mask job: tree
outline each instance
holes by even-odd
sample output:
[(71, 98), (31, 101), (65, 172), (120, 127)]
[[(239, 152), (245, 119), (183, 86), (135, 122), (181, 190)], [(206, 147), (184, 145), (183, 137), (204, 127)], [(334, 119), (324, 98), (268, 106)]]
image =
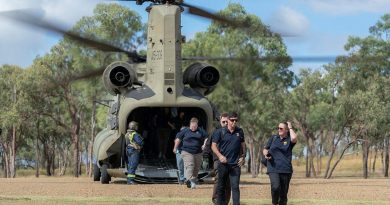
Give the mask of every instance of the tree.
[(251, 25), (252, 32), (242, 32), (242, 30), (231, 28), (216, 22), (212, 23), (206, 32), (202, 32), (196, 33), (195, 38), (191, 40), (183, 46), (183, 52), (185, 56), (206, 56), (229, 57), (269, 57), (284, 58), (288, 60), (280, 61), (223, 61), (212, 61), (211, 63), (219, 69), (221, 76), (219, 84), (215, 91), (210, 96), (210, 100), (215, 103), (220, 110), (227, 111), (237, 111), (240, 115), (241, 125), (244, 129), (247, 143), (250, 151), (250, 161), (252, 176), (257, 176), (259, 164), (259, 155), (261, 148), (262, 141), (271, 135), (272, 129), (276, 125), (278, 121), (284, 118), (281, 114), (283, 100), (282, 95), (292, 83), (293, 73), (286, 68), (292, 63), (287, 54), (286, 48), (280, 36), (271, 32), (261, 21), (258, 17), (247, 13), (241, 5), (237, 4), (231, 4), (225, 9), (219, 12), (221, 15), (229, 17), (239, 21), (246, 25)]
[(378, 141), (382, 141), (386, 143), (386, 139), (389, 135), (389, 130), (387, 127), (383, 129), (384, 125), (389, 122), (389, 117), (384, 110), (388, 108), (389, 97), (384, 95), (388, 89), (388, 85), (390, 61), (389, 62), (390, 52), (389, 32), (390, 24), (390, 15), (386, 13), (376, 25), (370, 28), (371, 35), (364, 38), (350, 37), (347, 44), (345, 45), (345, 49), (350, 52), (349, 57), (342, 57), (338, 58), (334, 66), (329, 67), (331, 75), (338, 76), (337, 82), (341, 85), (337, 91), (337, 99), (347, 112), (347, 117), (342, 124), (346, 124), (348, 128), (347, 134), (352, 136), (353, 141), (362, 141), (363, 151), (363, 174), (364, 178), (368, 178), (368, 159), (369, 149), (373, 142)]
[(5, 164), (4, 176), (8, 178), (14, 178), (16, 175), (16, 167), (15, 160), (18, 147), (18, 137), (20, 140), (21, 133), (17, 132), (22, 122), (21, 112), (20, 112), (22, 105), (20, 100), (21, 94), (21, 88), (19, 80), (23, 74), (23, 71), (20, 67), (8, 65), (3, 65), (5, 66), (0, 67), (0, 88), (1, 92), (0, 97), (1, 98), (0, 105), (0, 125), (3, 131), (1, 135), (0, 142), (2, 153), (2, 160)]
[[(65, 38), (51, 49), (50, 53), (36, 60), (33, 66), (41, 67), (45, 70), (49, 70), (51, 74), (50, 78), (54, 83), (56, 92), (51, 96), (52, 100), (57, 102), (56, 108), (65, 114), (58, 115), (52, 111), (43, 114), (55, 121), (59, 125), (69, 132), (73, 149), (73, 161), (74, 165), (73, 173), (76, 178), (80, 172), (79, 158), (80, 160), (80, 135), (82, 115), (89, 113), (88, 109), (91, 104), (91, 100), (96, 97), (96, 93), (101, 93), (101, 86), (97, 87), (97, 82), (95, 81), (72, 83), (72, 77), (87, 69), (95, 69), (105, 65), (114, 60), (124, 59), (124, 56), (120, 54), (113, 55), (93, 50), (74, 43), (71, 39)], [(95, 39), (105, 39), (108, 43), (128, 49), (136, 47), (141, 41), (143, 28), (138, 15), (124, 7), (117, 4), (98, 4), (94, 11), (94, 16), (90, 17), (84, 17), (76, 24), (72, 30), (83, 34), (84, 36)]]

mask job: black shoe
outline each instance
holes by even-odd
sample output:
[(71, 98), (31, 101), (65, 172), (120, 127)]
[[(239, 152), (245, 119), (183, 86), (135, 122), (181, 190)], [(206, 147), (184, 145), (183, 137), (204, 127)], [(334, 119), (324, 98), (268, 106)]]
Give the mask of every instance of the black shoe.
[(186, 183), (187, 188), (191, 188), (191, 184), (190, 180), (187, 180)]

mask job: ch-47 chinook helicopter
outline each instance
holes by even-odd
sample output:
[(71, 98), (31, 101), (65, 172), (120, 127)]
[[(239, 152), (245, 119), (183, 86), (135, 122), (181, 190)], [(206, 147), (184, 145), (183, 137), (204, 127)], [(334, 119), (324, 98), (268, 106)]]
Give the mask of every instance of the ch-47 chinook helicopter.
[[(140, 132), (149, 134), (146, 138), (151, 137), (151, 133), (156, 130), (155, 135), (162, 135), (162, 124), (166, 124), (167, 117), (163, 115), (184, 111), (186, 116), (197, 117), (200, 122), (200, 126), (211, 133), (215, 113), (210, 103), (205, 97), (217, 85), (219, 78), (219, 71), (212, 66), (204, 63), (195, 63), (191, 65), (182, 74), (181, 59), (181, 48), (184, 38), (181, 34), (181, 12), (183, 11), (182, 2), (174, 1), (150, 1), (154, 3), (146, 9), (149, 14), (147, 36), (147, 53), (146, 64), (132, 64), (125, 62), (114, 62), (106, 68), (103, 74), (104, 84), (108, 91), (115, 96), (115, 100), (110, 109), (110, 116), (108, 120), (108, 127), (100, 132), (96, 137), (94, 145), (94, 153), (99, 169), (95, 171), (95, 181), (100, 177), (101, 183), (108, 183), (111, 176), (118, 177), (126, 177), (124, 146), (124, 136), (126, 132), (128, 123), (133, 120), (139, 122)], [(136, 180), (148, 182), (166, 182), (177, 181), (177, 175), (174, 156), (163, 159), (158, 159), (158, 152), (153, 148), (155, 143), (162, 143), (155, 140), (146, 139), (144, 150), (136, 174)], [(156, 127), (150, 126), (153, 117), (157, 117)], [(173, 144), (173, 139), (165, 139), (165, 143)], [(137, 1), (138, 5), (146, 1)]]
[[(136, 172), (136, 180), (147, 183), (176, 182), (177, 178), (176, 164), (174, 156), (167, 155), (167, 158), (159, 159), (157, 146), (161, 124), (167, 123), (167, 118), (163, 118), (164, 114), (175, 115), (180, 112), (184, 112), (187, 117), (198, 117), (200, 126), (210, 133), (213, 129), (213, 125), (217, 112), (205, 96), (212, 92), (219, 80), (219, 73), (217, 69), (209, 64), (197, 62), (192, 64), (183, 71), (181, 63), (181, 48), (184, 38), (181, 34), (181, 14), (186, 7), (190, 14), (209, 18), (234, 27), (239, 27), (239, 23), (188, 4), (180, 0), (134, 0), (138, 5), (148, 2), (152, 3), (146, 10), (149, 14), (147, 32), (147, 54), (146, 59), (135, 52), (130, 52), (106, 43), (86, 38), (59, 28), (58, 26), (45, 22), (23, 10), (0, 12), (0, 16), (5, 17), (68, 36), (72, 39), (88, 46), (104, 51), (126, 53), (132, 60), (128, 62), (121, 61), (112, 63), (103, 70), (93, 71), (81, 74), (74, 79), (81, 79), (103, 74), (103, 83), (108, 92), (114, 96), (109, 111), (107, 125), (96, 137), (93, 148), (96, 162), (94, 173), (94, 180), (105, 184), (110, 182), (112, 177), (126, 177), (126, 165), (125, 142), (124, 137), (129, 121), (137, 121), (139, 125), (139, 132), (145, 135), (146, 139), (145, 146), (142, 153), (139, 166)], [(200, 177), (207, 175), (207, 170), (201, 170)], [(166, 139), (166, 144), (173, 144), (173, 139)], [(151, 125), (156, 119), (158, 123)]]
[[(185, 39), (181, 32), (181, 14), (186, 7), (191, 14), (208, 18), (234, 26), (238, 26), (234, 21), (185, 3), (181, 0), (134, 0), (138, 6), (146, 2), (152, 3), (146, 10), (149, 14), (147, 32), (147, 54), (146, 59), (135, 52), (128, 51), (103, 42), (84, 37), (80, 34), (69, 32), (52, 23), (43, 20), (27, 10), (17, 10), (0, 12), (0, 17), (5, 17), (25, 24), (65, 35), (71, 39), (99, 50), (111, 52), (124, 52), (131, 58), (130, 62), (120, 61), (112, 63), (103, 70), (98, 70), (87, 72), (75, 77), (74, 80), (81, 79), (103, 74), (103, 83), (108, 92), (114, 96), (108, 113), (107, 127), (97, 134), (93, 147), (96, 164), (94, 168), (94, 181), (100, 180), (103, 184), (109, 183), (112, 177), (126, 177), (126, 166), (125, 141), (124, 136), (127, 130), (127, 126), (130, 121), (137, 121), (139, 125), (139, 133), (147, 133), (146, 140), (136, 174), (136, 180), (149, 183), (170, 182), (177, 182), (177, 174), (175, 157), (167, 155), (170, 151), (168, 147), (166, 158), (158, 159), (158, 152), (155, 148), (158, 142), (157, 137), (162, 124), (167, 123), (167, 118), (160, 117), (165, 114), (176, 114), (183, 111), (187, 117), (198, 117), (200, 126), (211, 134), (216, 113), (211, 103), (205, 96), (213, 91), (219, 80), (219, 71), (214, 67), (205, 63), (195, 63), (186, 68), (183, 74), (181, 63), (181, 46)], [(165, 143), (173, 145), (173, 139), (165, 139)], [(208, 175), (206, 171), (201, 170), (200, 176)], [(153, 120), (157, 120), (155, 127), (151, 126)], [(154, 131), (154, 138), (150, 137)]]

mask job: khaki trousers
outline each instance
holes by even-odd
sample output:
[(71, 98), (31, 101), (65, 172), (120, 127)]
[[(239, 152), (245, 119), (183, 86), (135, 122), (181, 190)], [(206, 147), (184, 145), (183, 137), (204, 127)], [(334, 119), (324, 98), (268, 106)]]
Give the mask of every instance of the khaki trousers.
[(198, 173), (201, 166), (202, 158), (202, 153), (196, 154), (192, 154), (185, 151), (180, 152), (184, 162), (184, 164), (185, 176), (187, 180), (197, 179)]

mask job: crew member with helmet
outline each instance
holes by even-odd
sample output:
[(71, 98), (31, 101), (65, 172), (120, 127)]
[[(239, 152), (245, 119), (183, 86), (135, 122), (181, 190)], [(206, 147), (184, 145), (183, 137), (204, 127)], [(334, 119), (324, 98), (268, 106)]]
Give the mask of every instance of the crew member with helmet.
[(139, 163), (140, 151), (144, 144), (144, 140), (142, 136), (137, 132), (138, 128), (138, 123), (134, 121), (131, 121), (128, 126), (128, 128), (127, 132), (125, 136), (126, 142), (126, 148), (128, 160), (128, 161), (127, 184), (132, 185), (130, 184), (135, 184), (134, 180), (135, 178), (135, 172)]

